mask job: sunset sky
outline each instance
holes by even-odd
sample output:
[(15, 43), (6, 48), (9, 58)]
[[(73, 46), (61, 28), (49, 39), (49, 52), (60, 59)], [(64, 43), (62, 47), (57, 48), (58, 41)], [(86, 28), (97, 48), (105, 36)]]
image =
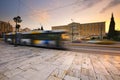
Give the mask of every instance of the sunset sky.
[(31, 29), (35, 29), (40, 28), (40, 25), (43, 25), (44, 29), (49, 30), (51, 29), (51, 25), (52, 26), (66, 25), (72, 22), (71, 19), (75, 22), (77, 22), (81, 24), (86, 23), (98, 22), (105, 21), (106, 23), (106, 33), (108, 30), (109, 24), (112, 12), (113, 12), (116, 24), (116, 30), (120, 30), (120, 0), (0, 0), (0, 21), (8, 21), (14, 26), (13, 18), (19, 15), (22, 19), (23, 20), (21, 24), (21, 28), (23, 28), (27, 27)]

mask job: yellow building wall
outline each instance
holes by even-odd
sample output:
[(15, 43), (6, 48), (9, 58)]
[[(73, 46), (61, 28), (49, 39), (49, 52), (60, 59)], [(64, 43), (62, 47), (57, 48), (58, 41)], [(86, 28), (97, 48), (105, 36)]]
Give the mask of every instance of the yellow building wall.
[(53, 25), (52, 30), (66, 30), (68, 33), (70, 38), (73, 38), (73, 40), (76, 40), (89, 37), (96, 36), (100, 36), (102, 34), (104, 37), (105, 33), (105, 22), (97, 22), (95, 23), (87, 23), (83, 24), (77, 23), (71, 23), (67, 25), (61, 26), (54, 26)]

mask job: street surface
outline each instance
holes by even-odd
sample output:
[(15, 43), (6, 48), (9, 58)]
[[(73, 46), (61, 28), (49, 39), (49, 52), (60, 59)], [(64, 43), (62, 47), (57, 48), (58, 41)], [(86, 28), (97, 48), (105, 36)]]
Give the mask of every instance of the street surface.
[(70, 46), (69, 49), (74, 51), (85, 52), (90, 53), (88, 52), (97, 53), (104, 53), (104, 54), (106, 53), (111, 54), (109, 53), (113, 54), (114, 53), (115, 54), (120, 53), (120, 48), (116, 48), (106, 47), (100, 47), (96, 46), (98, 47), (94, 46)]
[(106, 54), (119, 55), (118, 53), (120, 53), (120, 43), (111, 45), (103, 45), (93, 44), (79, 43), (73, 43), (69, 45), (69, 49), (73, 51), (81, 52), (90, 53), (97, 53), (98, 55), (98, 53), (102, 54)]
[[(106, 54), (105, 50), (101, 48), (101, 55), (97, 49), (95, 53), (94, 54), (92, 50), (90, 50), (86, 52), (78, 50), (77, 51), (73, 49), (68, 51), (40, 48), (33, 47), (23, 46), (14, 47), (14, 45), (5, 44), (4, 42), (0, 42), (0, 80), (120, 80), (120, 55), (119, 50), (113, 50), (111, 49), (112, 52), (109, 54), (109, 49), (107, 50), (107, 54)], [(84, 47), (85, 50), (85, 48), (89, 49), (86, 47)]]

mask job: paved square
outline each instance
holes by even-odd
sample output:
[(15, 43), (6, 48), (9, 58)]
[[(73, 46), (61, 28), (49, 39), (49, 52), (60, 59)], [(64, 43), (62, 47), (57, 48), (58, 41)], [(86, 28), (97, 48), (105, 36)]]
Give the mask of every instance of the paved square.
[(14, 47), (13, 45), (9, 45), (2, 43), (4, 44), (0, 44), (0, 80), (120, 80), (120, 56), (118, 55), (99, 54), (85, 53), (68, 51), (56, 50), (40, 48), (31, 47), (23, 46)]

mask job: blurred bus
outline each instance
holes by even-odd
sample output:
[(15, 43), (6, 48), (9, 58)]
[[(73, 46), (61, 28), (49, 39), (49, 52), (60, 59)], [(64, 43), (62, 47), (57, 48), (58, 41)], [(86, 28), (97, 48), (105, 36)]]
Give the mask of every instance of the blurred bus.
[[(5, 36), (5, 42), (12, 44), (22, 45), (27, 46), (25, 45), (32, 46), (38, 46), (42, 47), (55, 48), (65, 48), (64, 42), (68, 39), (68, 37), (66, 33), (66, 31), (49, 30), (47, 31), (36, 31), (24, 32), (20, 32), (14, 33), (16, 32), (11, 33), (7, 33)], [(15, 41), (16, 39), (16, 43)]]

